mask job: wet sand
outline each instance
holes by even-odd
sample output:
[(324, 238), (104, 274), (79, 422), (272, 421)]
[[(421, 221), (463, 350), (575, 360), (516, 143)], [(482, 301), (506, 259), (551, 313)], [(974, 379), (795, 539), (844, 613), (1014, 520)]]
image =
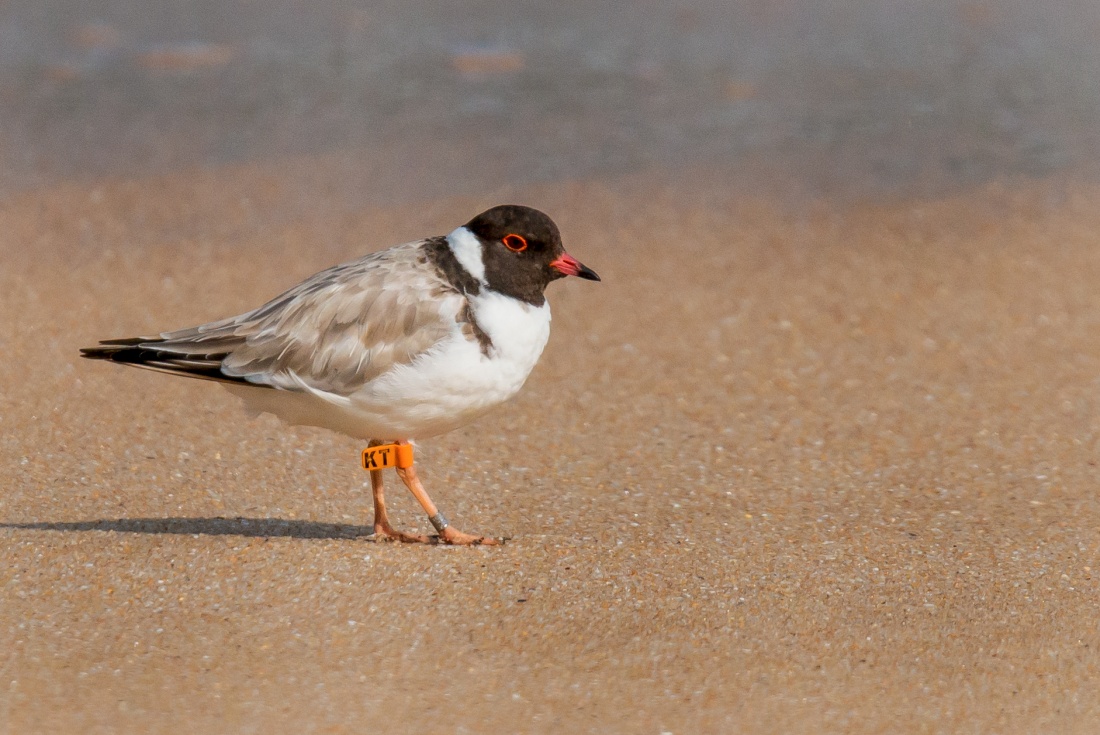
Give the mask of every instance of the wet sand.
[[(230, 168), (141, 180), (66, 184), (9, 198), (0, 210), (0, 318), (6, 326), (0, 370), (0, 454), (6, 473), (0, 500), (0, 730), (7, 732), (747, 732), (1094, 732), (1100, 717), (1100, 502), (1096, 497), (1100, 448), (1100, 186), (1052, 181), (995, 184), (930, 201), (774, 203), (713, 187), (658, 185), (647, 175), (507, 191), (505, 198), (543, 207), (560, 222), (572, 253), (601, 273), (605, 282), (554, 284), (554, 334), (521, 397), (475, 425), (423, 444), (417, 457), (428, 489), (457, 528), (511, 538), (502, 549), (411, 547), (370, 542), (370, 494), (353, 439), (246, 417), (232, 397), (213, 385), (78, 360), (77, 349), (96, 340), (189, 325), (246, 310), (322, 267), (398, 241), (448, 229), (496, 200), (448, 199), (373, 211), (342, 210), (317, 191), (304, 207), (295, 195), (312, 166)], [(401, 527), (429, 530), (413, 499), (390, 482), (394, 522)]]

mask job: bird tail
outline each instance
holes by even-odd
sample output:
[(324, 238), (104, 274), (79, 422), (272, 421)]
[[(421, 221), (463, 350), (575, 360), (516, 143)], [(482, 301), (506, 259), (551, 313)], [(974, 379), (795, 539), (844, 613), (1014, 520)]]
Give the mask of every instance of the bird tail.
[(222, 372), (222, 361), (229, 355), (229, 350), (217, 349), (220, 345), (155, 337), (135, 337), (100, 341), (98, 346), (81, 348), (81, 357), (96, 360), (104, 360), (146, 369), (200, 379), (234, 383), (248, 382), (242, 379), (227, 375)]

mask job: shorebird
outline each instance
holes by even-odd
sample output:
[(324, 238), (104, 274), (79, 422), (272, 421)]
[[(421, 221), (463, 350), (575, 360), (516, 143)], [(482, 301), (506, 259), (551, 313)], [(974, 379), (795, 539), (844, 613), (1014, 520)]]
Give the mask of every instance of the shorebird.
[[(410, 441), (442, 434), (470, 422), (519, 392), (548, 340), (551, 316), (544, 292), (550, 282), (569, 275), (599, 282), (599, 276), (564, 251), (558, 227), (546, 214), (526, 206), (504, 205), (489, 209), (448, 234), (405, 243), (317, 273), (262, 306), (238, 316), (154, 336), (107, 340), (81, 351), (83, 357), (218, 382), (242, 398), (251, 412), (268, 412), (291, 424), (323, 427), (367, 441), (371, 448), (392, 441), (405, 458), (396, 472), (423, 507), (442, 542), (450, 544), (496, 544), (496, 539), (463, 533), (450, 526), (421, 485), (411, 459)], [(430, 537), (398, 531), (390, 525), (385, 506), (382, 470), (369, 467), (374, 499), (374, 532), (378, 538), (406, 542), (432, 542)]]

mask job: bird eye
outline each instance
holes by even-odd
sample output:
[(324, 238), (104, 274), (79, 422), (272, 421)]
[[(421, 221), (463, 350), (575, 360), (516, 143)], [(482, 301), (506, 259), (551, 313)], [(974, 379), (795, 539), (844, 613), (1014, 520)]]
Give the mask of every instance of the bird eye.
[(502, 240), (503, 244), (510, 250), (514, 252), (522, 252), (527, 249), (528, 244), (525, 238), (517, 234), (507, 234)]

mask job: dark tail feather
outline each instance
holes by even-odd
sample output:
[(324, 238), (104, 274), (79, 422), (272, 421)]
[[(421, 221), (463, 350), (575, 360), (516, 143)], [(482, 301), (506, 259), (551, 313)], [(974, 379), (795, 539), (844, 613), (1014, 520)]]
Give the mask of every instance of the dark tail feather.
[(158, 337), (138, 337), (100, 341), (100, 346), (81, 348), (81, 356), (88, 359), (109, 361), (162, 372), (200, 379), (239, 383), (248, 381), (223, 374), (221, 370), (221, 363), (228, 353), (207, 353), (181, 354), (178, 350), (172, 351), (157, 348), (157, 344), (166, 341)]

